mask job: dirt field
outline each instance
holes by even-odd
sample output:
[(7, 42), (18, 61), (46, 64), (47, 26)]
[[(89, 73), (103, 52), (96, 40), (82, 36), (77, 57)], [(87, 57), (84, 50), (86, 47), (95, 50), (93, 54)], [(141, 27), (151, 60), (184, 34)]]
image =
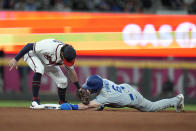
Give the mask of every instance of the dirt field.
[(188, 112), (186, 111), (182, 113), (177, 113), (173, 111), (151, 112), (141, 112), (134, 110), (116, 110), (93, 111), (72, 111), (50, 110), (33, 110), (26, 108), (0, 108), (0, 131), (60, 131), (119, 131), (132, 131), (130, 130), (137, 131), (196, 131), (196, 112)]

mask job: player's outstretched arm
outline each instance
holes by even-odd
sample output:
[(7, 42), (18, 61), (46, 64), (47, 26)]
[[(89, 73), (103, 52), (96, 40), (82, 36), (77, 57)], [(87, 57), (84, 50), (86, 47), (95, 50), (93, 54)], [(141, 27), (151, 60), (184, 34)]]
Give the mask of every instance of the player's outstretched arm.
[(100, 103), (99, 105), (98, 103), (94, 101), (89, 101), (91, 102), (87, 105), (86, 105), (82, 103), (78, 104), (78, 109), (81, 110), (96, 110), (100, 107)]
[(100, 104), (99, 104), (94, 101), (89, 101), (91, 102), (87, 105), (81, 103), (76, 105), (71, 104), (69, 103), (65, 103), (61, 105), (60, 104), (60, 109), (63, 110), (98, 110), (98, 109), (100, 106)]
[(28, 52), (31, 50), (33, 50), (33, 43), (28, 43), (16, 56), (16, 57), (10, 60), (8, 64), (10, 68), (9, 70), (12, 70), (15, 66), (17, 70), (17, 63), (21, 57), (22, 57)]

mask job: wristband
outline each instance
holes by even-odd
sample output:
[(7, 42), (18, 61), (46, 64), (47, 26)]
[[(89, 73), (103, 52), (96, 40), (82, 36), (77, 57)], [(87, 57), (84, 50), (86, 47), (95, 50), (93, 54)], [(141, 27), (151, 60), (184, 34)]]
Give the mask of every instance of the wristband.
[(78, 82), (79, 81), (75, 82), (74, 81), (74, 85), (78, 88), (76, 89), (80, 89), (81, 88)]

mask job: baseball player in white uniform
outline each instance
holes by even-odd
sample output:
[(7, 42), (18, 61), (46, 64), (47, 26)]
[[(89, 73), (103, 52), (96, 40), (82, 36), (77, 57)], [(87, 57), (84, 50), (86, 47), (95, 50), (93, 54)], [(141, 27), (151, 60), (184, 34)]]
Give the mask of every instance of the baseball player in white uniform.
[(63, 104), (59, 106), (59, 109), (64, 110), (85, 110), (83, 109), (103, 110), (105, 106), (106, 107), (112, 107), (116, 108), (121, 107), (128, 107), (137, 109), (144, 112), (155, 112), (163, 110), (170, 107), (175, 107), (177, 112), (179, 112), (183, 111), (184, 105), (184, 97), (181, 93), (175, 97), (167, 99), (163, 99), (155, 102), (152, 102), (146, 99), (136, 90), (130, 85), (128, 84), (122, 84), (118, 85), (111, 81), (107, 79), (104, 79), (97, 75), (93, 75), (89, 77), (83, 85), (82, 88), (87, 89), (85, 90), (91, 94), (94, 93), (98, 94), (94, 100), (90, 101), (90, 103), (86, 105), (84, 104), (73, 105), (68, 103)]
[[(40, 104), (39, 93), (40, 84), (42, 75), (45, 73), (49, 76), (55, 81), (58, 88), (59, 104), (65, 103), (67, 102), (65, 98), (66, 90), (68, 83), (67, 77), (64, 74), (60, 68), (60, 65), (64, 65), (68, 73), (68, 76), (78, 89), (80, 89), (80, 86), (78, 82), (78, 78), (76, 73), (74, 69), (74, 64), (76, 56), (76, 52), (74, 48), (71, 45), (67, 44), (55, 39), (46, 39), (33, 43), (29, 43), (17, 54), (15, 58), (11, 59), (9, 62), (10, 70), (12, 70), (15, 66), (17, 70), (17, 62), (18, 62), (20, 58), (24, 56), (24, 60), (34, 72), (34, 74), (32, 84), (32, 92), (33, 94), (32, 103), (37, 103), (38, 105)], [(31, 103), (31, 107), (33, 106)]]

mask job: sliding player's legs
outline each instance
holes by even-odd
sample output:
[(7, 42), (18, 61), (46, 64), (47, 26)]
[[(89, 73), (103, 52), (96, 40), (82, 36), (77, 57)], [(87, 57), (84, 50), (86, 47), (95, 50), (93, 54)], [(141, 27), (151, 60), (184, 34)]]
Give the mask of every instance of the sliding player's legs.
[(163, 110), (170, 107), (175, 107), (177, 112), (179, 112), (183, 109), (184, 105), (184, 96), (181, 94), (178, 95), (178, 96), (171, 98), (167, 99), (163, 99), (155, 102), (152, 102), (143, 97), (138, 91), (131, 86), (127, 84), (121, 84), (120, 86), (126, 87), (126, 89), (128, 89), (129, 94), (133, 95), (129, 97), (133, 97), (130, 99), (132, 99), (130, 103), (130, 107), (136, 108), (137, 109), (141, 111), (149, 112), (153, 112)]
[(167, 99), (163, 99), (158, 101), (152, 102), (143, 97), (139, 92), (135, 91), (135, 95), (136, 95), (138, 101), (135, 103), (134, 107), (139, 110), (142, 111), (147, 112), (151, 112), (160, 111), (170, 107), (175, 107), (177, 109), (178, 106), (183, 103), (184, 105), (184, 98), (182, 94), (179, 95), (175, 97)]

